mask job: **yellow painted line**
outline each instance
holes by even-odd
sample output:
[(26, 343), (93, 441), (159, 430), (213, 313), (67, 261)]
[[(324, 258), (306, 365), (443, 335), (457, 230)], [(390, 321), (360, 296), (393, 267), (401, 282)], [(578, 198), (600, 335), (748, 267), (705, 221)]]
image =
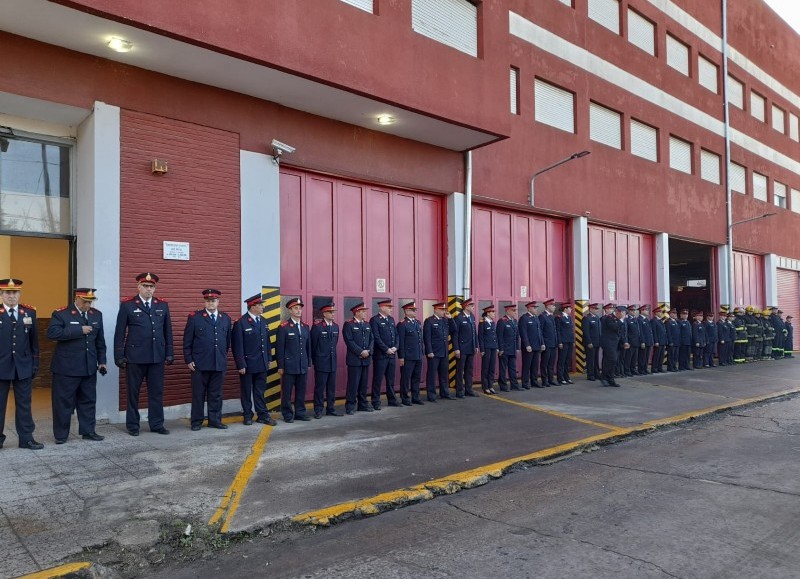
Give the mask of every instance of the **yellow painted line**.
[(520, 406), (532, 410), (544, 413), (549, 415), (603, 428), (616, 431), (620, 430), (624, 430), (624, 427), (603, 423), (548, 409), (537, 405), (516, 401), (500, 396), (487, 396), (487, 398), (492, 399), (510, 404)]
[[(677, 423), (717, 412), (800, 392), (800, 387), (762, 396), (738, 400), (730, 403), (688, 412), (674, 416), (646, 422), (632, 428), (623, 428), (613, 427), (612, 431), (585, 438), (473, 469), (457, 473), (406, 488), (387, 492), (358, 500), (345, 502), (335, 505), (299, 514), (291, 518), (294, 522), (311, 525), (329, 526), (336, 518), (346, 514), (355, 513), (364, 516), (377, 514), (386, 509), (431, 499), (438, 494), (451, 494), (465, 488), (470, 488), (484, 484), (495, 478), (500, 478), (505, 470), (517, 464), (552, 458), (595, 444), (639, 432), (653, 430), (659, 426)], [(564, 414), (565, 418), (575, 418)]]
[(227, 532), (229, 525), (238, 508), (243, 493), (258, 463), (260, 457), (273, 429), (271, 426), (264, 426), (256, 441), (253, 445), (250, 453), (245, 460), (223, 498), (219, 507), (209, 521), (208, 525), (213, 525), (224, 517), (220, 532)]
[(91, 564), (88, 562), (79, 562), (75, 563), (70, 563), (62, 565), (45, 570), (18, 577), (18, 579), (47, 579), (59, 577), (85, 569), (89, 568)]

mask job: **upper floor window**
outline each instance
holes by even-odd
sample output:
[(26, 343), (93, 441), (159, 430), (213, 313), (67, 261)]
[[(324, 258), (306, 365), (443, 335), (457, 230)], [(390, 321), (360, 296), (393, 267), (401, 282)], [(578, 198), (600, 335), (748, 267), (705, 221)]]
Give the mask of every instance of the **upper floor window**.
[(374, 0), (340, 0), (353, 6), (370, 13), (374, 13)]
[(588, 9), (588, 14), (590, 18), (610, 30), (616, 34), (620, 34), (620, 5), (619, 0), (589, 0)]
[(575, 94), (538, 79), (535, 79), (535, 120), (542, 123), (571, 133), (575, 132)]
[(785, 133), (785, 114), (784, 110), (777, 106), (773, 104), (772, 107), (772, 125), (773, 129), (781, 133)]
[(715, 153), (705, 150), (701, 150), (701, 178), (705, 180), (720, 185), (720, 163), (721, 157)]
[(750, 101), (751, 107), (751, 113), (753, 117), (763, 122), (767, 119), (765, 118), (766, 98), (751, 90), (751, 97)]
[(412, 30), (475, 57), (478, 55), (478, 23), (477, 6), (468, 0), (412, 0)]
[(718, 93), (718, 66), (703, 56), (698, 56), (698, 79), (700, 84), (714, 93)]
[(655, 25), (635, 11), (629, 8), (628, 11), (628, 38), (629, 42), (651, 55), (655, 55)]
[(743, 110), (744, 108), (744, 85), (739, 81), (730, 75), (728, 76), (727, 95), (729, 104)]
[(689, 174), (692, 174), (692, 144), (674, 136), (670, 136), (670, 168)]
[(657, 129), (644, 123), (631, 119), (631, 126), (630, 148), (632, 154), (654, 162), (658, 162), (658, 147), (657, 143), (658, 137), (658, 133)]
[(517, 115), (520, 113), (519, 108), (519, 69), (512, 67), (510, 69), (510, 113)]
[(563, 4), (568, 5), (566, 6), (572, 7), (572, 4), (573, 0), (557, 0), (559, 1)]
[(71, 181), (71, 146), (13, 135), (1, 134), (0, 140), (0, 231), (68, 234), (72, 232), (70, 201)]
[(617, 149), (622, 149), (621, 124), (621, 115), (617, 112), (592, 102), (590, 105), (590, 138), (594, 141), (604, 144)]
[(667, 35), (667, 64), (676, 70), (687, 76), (689, 75), (689, 48), (687, 45), (670, 35)]
[(763, 201), (767, 201), (767, 176), (754, 172), (753, 175), (753, 198)]
[(793, 212), (800, 213), (800, 190), (792, 188), (791, 191), (791, 209)]
[(800, 119), (798, 119), (798, 116), (793, 113), (789, 113), (789, 135), (791, 139), (796, 141), (800, 140)]
[(730, 162), (730, 184), (731, 190), (742, 194), (746, 194), (746, 168), (743, 166), (733, 162)]
[(774, 205), (783, 208), (787, 208), (787, 186), (779, 182), (775, 181), (773, 190), (774, 198)]

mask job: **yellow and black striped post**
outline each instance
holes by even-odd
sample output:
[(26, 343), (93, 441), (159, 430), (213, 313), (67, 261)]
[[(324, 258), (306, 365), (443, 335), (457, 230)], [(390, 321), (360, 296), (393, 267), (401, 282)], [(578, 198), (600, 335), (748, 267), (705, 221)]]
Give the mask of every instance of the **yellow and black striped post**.
[(266, 402), (268, 410), (277, 410), (280, 406), (281, 391), (280, 378), (277, 371), (277, 363), (275, 359), (275, 348), (277, 337), (277, 330), (281, 322), (281, 303), (280, 288), (271, 286), (262, 286), (262, 299), (264, 306), (264, 311), (262, 315), (268, 325), (270, 332), (270, 348), (271, 360), (267, 378), (267, 385), (265, 395)]
[[(456, 370), (457, 362), (454, 353), (454, 348), (452, 342), (449, 342), (448, 353), (448, 381), (449, 387), (455, 389), (456, 387)], [(461, 311), (461, 306), (462, 296), (450, 295), (447, 301), (448, 311), (451, 317), (455, 317), (456, 314)]]
[(583, 338), (582, 322), (588, 310), (588, 300), (575, 300), (574, 315), (575, 343), (576, 372), (580, 374), (584, 374), (586, 367), (586, 353)]
[[(668, 317), (670, 306), (669, 302), (658, 302), (658, 306), (662, 308), (664, 315)], [(668, 365), (668, 352), (669, 348), (664, 348), (664, 358), (662, 361), (663, 365)]]

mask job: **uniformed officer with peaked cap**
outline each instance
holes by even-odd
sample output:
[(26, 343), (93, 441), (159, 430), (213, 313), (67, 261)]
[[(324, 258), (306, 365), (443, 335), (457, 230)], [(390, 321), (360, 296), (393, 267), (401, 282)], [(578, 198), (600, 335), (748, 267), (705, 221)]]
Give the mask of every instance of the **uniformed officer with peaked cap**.
[(413, 404), (420, 405), (424, 404), (420, 398), (420, 386), (423, 358), (424, 360), (422, 326), (416, 318), (417, 308), (415, 301), (411, 301), (403, 305), (404, 319), (397, 324), (398, 342), (398, 363), (401, 369), (400, 396), (402, 404), (406, 406)]
[[(278, 372), (281, 376), (281, 412), (285, 422), (291, 423), (296, 420), (303, 421), (311, 420), (306, 413), (305, 399), (308, 369), (311, 363), (310, 329), (301, 319), (304, 304), (300, 298), (292, 298), (287, 302), (285, 307), (290, 311), (290, 317), (281, 324), (278, 329), (276, 345), (276, 357)], [(294, 402), (291, 401), (294, 392)]]

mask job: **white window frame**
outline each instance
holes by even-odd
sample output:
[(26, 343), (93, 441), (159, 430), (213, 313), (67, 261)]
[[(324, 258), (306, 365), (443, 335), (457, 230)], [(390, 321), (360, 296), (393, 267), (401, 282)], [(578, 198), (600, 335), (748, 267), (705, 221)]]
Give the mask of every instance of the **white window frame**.
[(701, 149), (701, 177), (702, 179), (718, 185), (721, 183), (721, 175), (720, 171), (721, 165), (721, 156), (705, 149)]
[(800, 190), (792, 188), (791, 191), (791, 211), (796, 213), (800, 213)]
[(754, 171), (752, 176), (753, 188), (753, 195), (754, 199), (765, 202), (767, 201), (768, 184), (768, 180), (767, 176)]
[(597, 142), (619, 150), (622, 150), (622, 115), (618, 112), (594, 102), (590, 102), (590, 140)]
[(689, 77), (690, 50), (688, 45), (670, 34), (667, 34), (667, 63), (670, 67)]
[(692, 174), (692, 159), (693, 155), (692, 148), (692, 143), (678, 137), (670, 135), (669, 143), (670, 145), (670, 158), (669, 160), (670, 168), (688, 174)]
[(729, 104), (738, 108), (744, 111), (744, 84), (734, 77), (728, 74), (727, 96)]
[(762, 122), (766, 122), (766, 98), (755, 91), (751, 90), (750, 97), (750, 105), (751, 115), (758, 120)]
[(787, 191), (788, 189), (786, 185), (777, 181), (773, 181), (773, 202), (775, 206), (782, 208), (787, 208)]
[(648, 54), (655, 56), (655, 24), (634, 10), (628, 7), (628, 18), (627, 29), (628, 41)]
[(698, 80), (700, 85), (706, 88), (716, 95), (719, 91), (718, 83), (719, 69), (715, 63), (699, 54), (698, 56)]
[(374, 0), (341, 0), (341, 1), (371, 14), (374, 14)]
[(557, 0), (563, 4), (572, 8), (573, 6), (573, 0)]
[(535, 82), (534, 91), (535, 95), (534, 110), (535, 121), (561, 130), (570, 133), (575, 133), (575, 94), (541, 79), (537, 78)]
[(746, 194), (747, 174), (746, 167), (734, 162), (730, 162), (730, 186), (732, 191), (741, 194)]
[(621, 30), (620, 17), (620, 0), (588, 0), (588, 14), (589, 18), (619, 36)]
[(478, 10), (476, 5), (469, 0), (412, 0), (411, 4), (412, 18), (412, 29), (418, 33), (474, 57), (478, 57)]
[(795, 114), (789, 111), (789, 135), (792, 140), (796, 141), (800, 141), (800, 118)]
[(771, 124), (773, 129), (784, 135), (786, 131), (785, 126), (786, 113), (785, 110), (773, 103), (771, 109)]
[(519, 99), (519, 69), (512, 66), (510, 69), (510, 110), (511, 114), (518, 115), (520, 114)]
[(654, 162), (658, 162), (658, 129), (635, 119), (631, 119), (631, 127), (630, 146), (631, 154), (644, 159)]

